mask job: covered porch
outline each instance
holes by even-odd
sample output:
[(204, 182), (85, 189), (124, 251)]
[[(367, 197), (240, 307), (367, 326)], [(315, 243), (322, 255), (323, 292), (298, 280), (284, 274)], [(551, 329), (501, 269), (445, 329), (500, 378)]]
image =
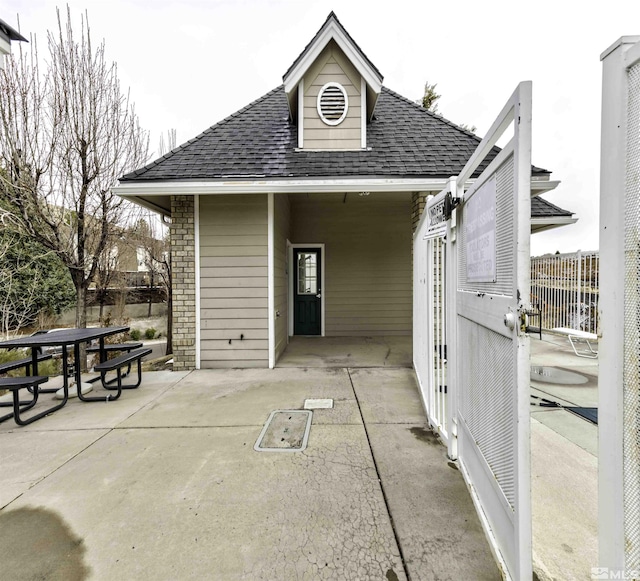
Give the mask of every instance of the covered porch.
[[(196, 255), (195, 260), (197, 288), (194, 296), (196, 332), (196, 368), (277, 367), (293, 339), (314, 338), (359, 338), (362, 347), (364, 338), (402, 337), (405, 351), (401, 366), (411, 366), (410, 343), (412, 331), (412, 234), (413, 194), (409, 191), (350, 191), (337, 193), (309, 192), (198, 196), (194, 200)], [(305, 350), (317, 360), (331, 356), (312, 350), (332, 344), (335, 350), (338, 342), (305, 342)], [(384, 365), (385, 350), (376, 365)], [(341, 361), (351, 361), (343, 350)], [(304, 341), (298, 341), (294, 350), (299, 349)]]
[(412, 368), (412, 337), (406, 336), (323, 337), (314, 337), (294, 336), (290, 341), (277, 363), (276, 367), (289, 368), (346, 368)]

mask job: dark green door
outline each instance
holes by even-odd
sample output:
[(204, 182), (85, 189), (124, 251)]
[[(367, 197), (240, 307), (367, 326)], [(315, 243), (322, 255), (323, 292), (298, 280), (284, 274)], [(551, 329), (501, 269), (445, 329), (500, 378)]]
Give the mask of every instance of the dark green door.
[(321, 322), (322, 318), (321, 311), (321, 280), (321, 252), (320, 248), (305, 249), (295, 248), (294, 253), (294, 335), (321, 335)]

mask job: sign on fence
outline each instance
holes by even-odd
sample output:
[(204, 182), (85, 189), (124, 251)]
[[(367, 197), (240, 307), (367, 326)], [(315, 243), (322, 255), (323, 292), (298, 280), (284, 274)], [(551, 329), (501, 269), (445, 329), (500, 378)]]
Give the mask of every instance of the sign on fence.
[(466, 222), (465, 227), (465, 232), (467, 259), (467, 280), (474, 282), (496, 282), (496, 179), (494, 175), (470, 198), (465, 211)]
[(423, 239), (429, 239), (443, 237), (446, 235), (447, 226), (444, 209), (446, 198), (446, 191), (444, 191), (439, 194), (429, 199), (426, 204), (427, 220), (427, 228)]

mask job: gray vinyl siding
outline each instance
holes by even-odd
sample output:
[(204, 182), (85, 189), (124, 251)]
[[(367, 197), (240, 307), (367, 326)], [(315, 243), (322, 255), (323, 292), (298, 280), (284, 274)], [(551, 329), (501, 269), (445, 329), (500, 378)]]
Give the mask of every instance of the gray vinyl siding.
[(290, 206), (287, 194), (279, 194), (274, 196), (274, 306), (279, 315), (275, 317), (275, 356), (276, 362), (288, 345), (288, 283), (287, 260), (287, 241), (290, 236)]
[(268, 367), (268, 266), (267, 195), (250, 195), (228, 196), (200, 196), (200, 291), (201, 325), (201, 368), (252, 367)]
[[(304, 149), (360, 149), (362, 144), (361, 137), (361, 85), (360, 76), (336, 43), (331, 41), (305, 75), (304, 81), (303, 144)], [(348, 109), (347, 116), (338, 126), (330, 126), (324, 123), (317, 112), (317, 96), (322, 87), (329, 82), (337, 82), (345, 88), (348, 98)]]
[(368, 197), (360, 197), (356, 194), (349, 194), (343, 203), (344, 196), (291, 196), (292, 226), (292, 242), (301, 244), (306, 242), (325, 243), (325, 279), (323, 285), (325, 296), (325, 334), (332, 336), (410, 335), (412, 331), (412, 264), (411, 201), (409, 195), (377, 195), (373, 193)]

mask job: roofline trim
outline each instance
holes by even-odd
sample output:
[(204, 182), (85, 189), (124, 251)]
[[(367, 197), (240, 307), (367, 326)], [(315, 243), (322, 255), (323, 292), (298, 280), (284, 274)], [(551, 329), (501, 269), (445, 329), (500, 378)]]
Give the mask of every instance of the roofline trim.
[(28, 40), (23, 36), (14, 28), (4, 21), (5, 20), (0, 19), (0, 30), (6, 34), (10, 39), (12, 41), (21, 41), (28, 42)]
[[(402, 179), (363, 178), (359, 179), (336, 179), (332, 180), (320, 179), (295, 180), (205, 181), (124, 182), (115, 187), (111, 190), (121, 197), (158, 213), (169, 216), (170, 209), (154, 203), (150, 198), (177, 195), (265, 194), (269, 193), (304, 194), (378, 192), (418, 192), (422, 193), (439, 192), (445, 188), (448, 180), (440, 178), (408, 178)], [(532, 229), (535, 225), (537, 231), (545, 230), (575, 223), (579, 219), (569, 216), (531, 217)], [(531, 196), (554, 189), (559, 182), (555, 181), (541, 182), (531, 182)], [(476, 179), (471, 179), (465, 184), (466, 188), (470, 187)], [(536, 192), (536, 185), (541, 188)]]
[(551, 191), (555, 189), (561, 184), (561, 180), (540, 180), (532, 179), (530, 184), (532, 196), (537, 196), (544, 193)]
[(531, 216), (531, 223), (532, 233), (536, 233), (568, 225), (575, 224), (579, 219), (568, 216), (562, 217), (558, 216), (542, 217), (535, 217)]
[(354, 179), (313, 179), (267, 180), (209, 181), (174, 181), (124, 182), (113, 188), (113, 192), (122, 197), (133, 198), (138, 196), (197, 195), (275, 193), (347, 193), (367, 191), (372, 192), (393, 192), (440, 191), (447, 183), (447, 179), (431, 178), (402, 178), (396, 179), (372, 178)]
[[(344, 193), (366, 191), (379, 192), (434, 191), (438, 192), (446, 187), (448, 179), (444, 178), (350, 178), (334, 179), (311, 178), (307, 179), (276, 180), (258, 179), (253, 180), (187, 181), (168, 180), (160, 181), (151, 181), (121, 182), (112, 190), (122, 197), (145, 195), (175, 195), (243, 193), (329, 193), (337, 192)], [(555, 189), (561, 182), (557, 180), (531, 180), (531, 195), (536, 196)], [(467, 186), (473, 184), (476, 179), (468, 179)]]
[(294, 90), (310, 66), (315, 61), (332, 38), (338, 45), (375, 93), (380, 94), (382, 86), (382, 80), (377, 72), (366, 62), (361, 53), (347, 35), (335, 18), (330, 18), (326, 23), (324, 28), (293, 68), (287, 73), (283, 79), (285, 91), (288, 95)]

